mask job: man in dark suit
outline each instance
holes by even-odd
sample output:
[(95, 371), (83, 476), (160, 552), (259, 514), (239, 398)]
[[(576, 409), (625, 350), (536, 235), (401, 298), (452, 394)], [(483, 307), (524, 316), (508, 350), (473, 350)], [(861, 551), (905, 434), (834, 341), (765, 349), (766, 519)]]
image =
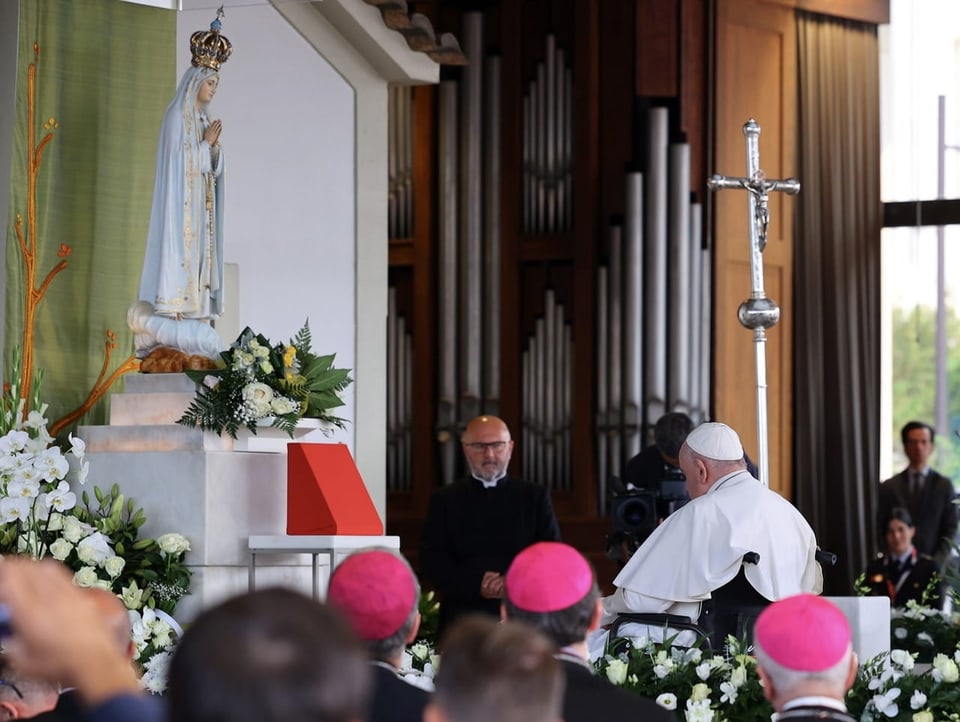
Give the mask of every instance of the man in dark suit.
[(419, 722), (430, 697), (427, 692), (405, 681), (398, 673), (406, 645), (416, 638), (420, 621), (418, 608), (420, 593), (419, 584), (409, 564), (398, 554), (385, 549), (367, 549), (350, 554), (331, 574), (327, 595), (328, 604), (342, 612), (359, 638), (366, 643), (369, 652), (373, 675), (373, 692), (368, 722)]
[(950, 480), (929, 467), (928, 460), (934, 450), (935, 431), (929, 424), (912, 420), (901, 429), (901, 438), (909, 464), (905, 470), (881, 484), (879, 498), (878, 521), (880, 549), (884, 548), (885, 529), (883, 525), (894, 507), (904, 507), (909, 510), (916, 528), (916, 534), (913, 543), (919, 553), (932, 556), (942, 570), (950, 555), (958, 524), (954, 487)]
[(772, 603), (759, 615), (754, 628), (755, 657), (764, 695), (774, 708), (778, 722), (809, 722), (818, 721), (854, 722), (854, 718), (846, 712), (844, 698), (856, 678), (858, 666), (856, 654), (852, 650), (850, 626), (844, 614), (832, 603), (817, 595), (801, 594)]
[(514, 444), (505, 422), (495, 416), (480, 416), (469, 422), (460, 441), (471, 475), (433, 492), (422, 534), (420, 556), (420, 570), (423, 576), (434, 584), (441, 597), (438, 635), (442, 638), (447, 627), (459, 616), (476, 611), (497, 617), (503, 592), (503, 574), (513, 559), (522, 549), (538, 541), (559, 540), (560, 534), (547, 487), (510, 476), (507, 472)]
[(618, 688), (597, 676), (589, 662), (586, 640), (587, 634), (597, 628), (602, 611), (599, 592), (591, 566), (580, 553), (568, 545), (556, 542), (541, 542), (528, 547), (515, 558), (505, 577), (505, 595), (501, 612), (505, 619), (532, 625), (547, 636), (557, 646), (556, 657), (561, 663), (566, 679), (563, 707), (563, 722), (593, 722), (603, 720), (631, 720), (635, 722), (666, 722), (674, 719), (674, 715), (651, 700)]

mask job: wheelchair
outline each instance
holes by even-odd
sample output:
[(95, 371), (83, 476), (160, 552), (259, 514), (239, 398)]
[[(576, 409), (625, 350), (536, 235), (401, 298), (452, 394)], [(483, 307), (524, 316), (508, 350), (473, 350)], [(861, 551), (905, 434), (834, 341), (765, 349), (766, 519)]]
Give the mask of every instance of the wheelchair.
[[(609, 627), (608, 648), (620, 636), (619, 631), (624, 624), (637, 623), (648, 627), (668, 629), (672, 633), (691, 632), (686, 637), (694, 642), (676, 646), (698, 646), (705, 651), (723, 652), (728, 636), (745, 641), (749, 648), (753, 642), (753, 626), (758, 616), (771, 602), (758, 593), (747, 581), (744, 568), (749, 564), (760, 564), (760, 556), (755, 552), (747, 552), (744, 556), (738, 573), (732, 580), (711, 593), (711, 598), (702, 602), (700, 615), (696, 621), (683, 616), (661, 613), (620, 613)], [(815, 559), (823, 566), (833, 566), (838, 559), (835, 553), (817, 550)]]

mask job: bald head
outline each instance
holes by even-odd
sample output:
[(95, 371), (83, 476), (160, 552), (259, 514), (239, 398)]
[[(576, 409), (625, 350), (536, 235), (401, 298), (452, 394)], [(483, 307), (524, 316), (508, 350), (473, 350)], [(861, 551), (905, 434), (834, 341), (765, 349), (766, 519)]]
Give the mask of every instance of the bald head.
[(462, 436), (462, 446), (470, 472), (474, 477), (488, 482), (497, 480), (505, 475), (512, 454), (513, 444), (508, 427), (503, 420), (495, 416), (478, 416), (469, 422)]
[(491, 433), (504, 434), (508, 439), (510, 433), (506, 423), (498, 417), (490, 415), (482, 415), (474, 418), (468, 423), (463, 435), (464, 442), (475, 435)]
[(136, 649), (132, 642), (130, 620), (128, 611), (121, 600), (114, 593), (98, 588), (86, 588), (82, 591), (87, 594), (96, 607), (98, 614), (108, 628), (111, 635), (124, 655), (132, 659), (135, 654)]

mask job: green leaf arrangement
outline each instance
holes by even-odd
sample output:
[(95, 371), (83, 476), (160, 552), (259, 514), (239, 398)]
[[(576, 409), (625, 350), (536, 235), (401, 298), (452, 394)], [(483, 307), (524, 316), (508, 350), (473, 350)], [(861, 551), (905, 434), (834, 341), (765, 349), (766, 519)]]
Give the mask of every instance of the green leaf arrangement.
[(256, 334), (248, 326), (227, 350), (221, 353), (220, 366), (214, 370), (185, 372), (197, 385), (197, 394), (177, 423), (229, 435), (236, 440), (238, 430), (244, 426), (255, 436), (258, 426), (266, 420), (292, 437), (298, 421), (303, 418), (319, 419), (343, 429), (346, 421), (332, 414), (331, 410), (344, 405), (341, 394), (352, 382), (348, 369), (334, 368), (335, 354), (318, 356), (311, 351), (312, 341), (309, 325), (305, 324), (288, 344), (274, 344), (261, 334)]

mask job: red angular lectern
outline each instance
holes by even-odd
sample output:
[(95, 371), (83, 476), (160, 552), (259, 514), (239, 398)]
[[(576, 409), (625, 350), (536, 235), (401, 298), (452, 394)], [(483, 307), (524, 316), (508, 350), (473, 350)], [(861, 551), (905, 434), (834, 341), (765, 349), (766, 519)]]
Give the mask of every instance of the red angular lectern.
[(288, 443), (287, 451), (287, 535), (383, 535), (384, 527), (347, 446), (339, 443)]

